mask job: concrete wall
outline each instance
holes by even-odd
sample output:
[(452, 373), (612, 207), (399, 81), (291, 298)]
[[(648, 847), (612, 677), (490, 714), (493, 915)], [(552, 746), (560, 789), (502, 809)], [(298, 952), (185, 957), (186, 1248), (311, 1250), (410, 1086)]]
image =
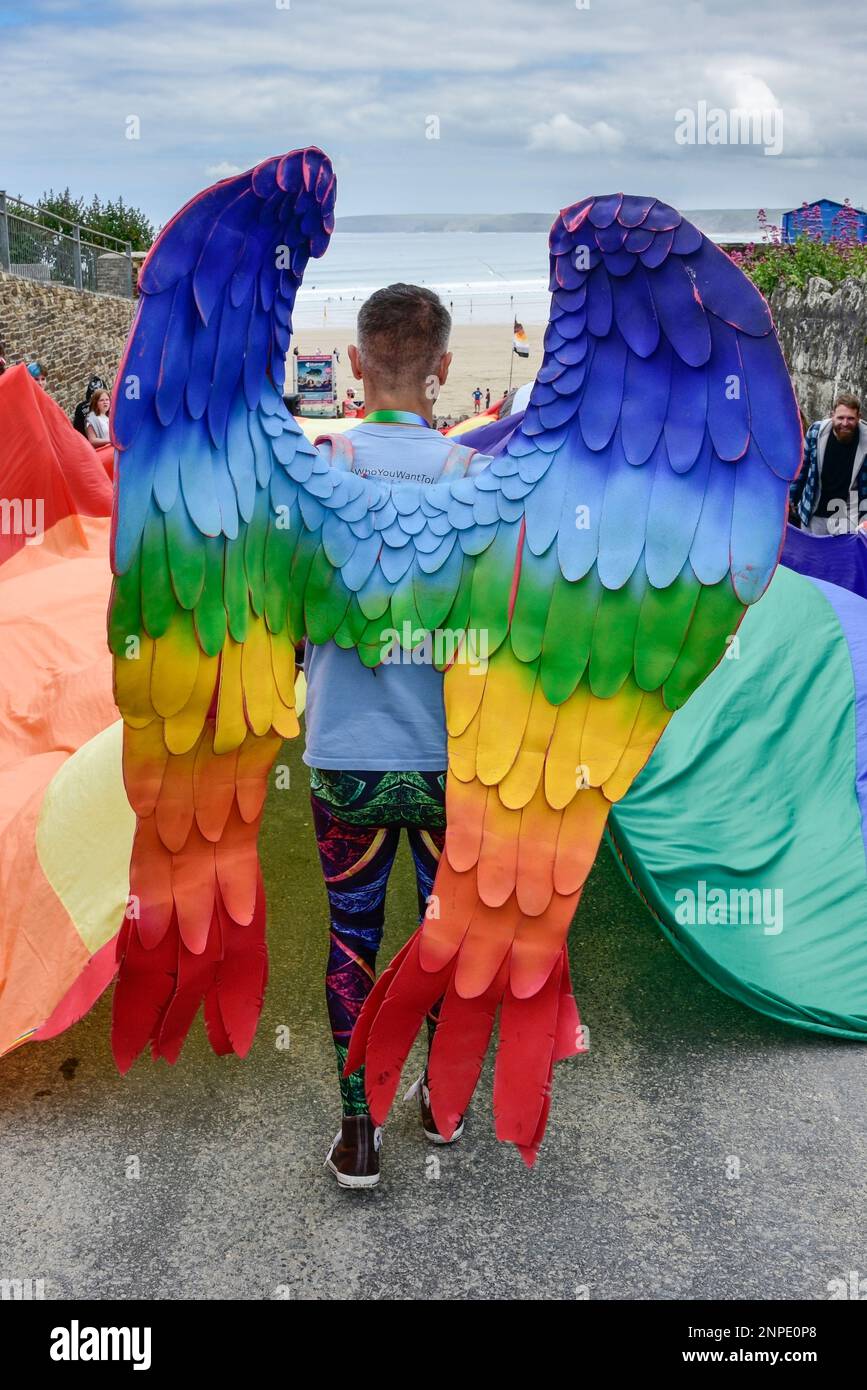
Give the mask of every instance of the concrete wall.
[(867, 416), (867, 280), (847, 279), (836, 287), (822, 277), (812, 277), (804, 292), (792, 287), (780, 288), (773, 293), (770, 302), (775, 322), (803, 413), (809, 422), (830, 413), (835, 394), (839, 391), (852, 391), (863, 400), (862, 412)]
[(95, 373), (113, 383), (136, 306), (132, 300), (23, 279), (0, 271), (0, 339), (5, 345), (7, 363), (12, 364), (37, 358), (47, 370), (49, 392), (69, 415), (82, 396), (88, 378)]

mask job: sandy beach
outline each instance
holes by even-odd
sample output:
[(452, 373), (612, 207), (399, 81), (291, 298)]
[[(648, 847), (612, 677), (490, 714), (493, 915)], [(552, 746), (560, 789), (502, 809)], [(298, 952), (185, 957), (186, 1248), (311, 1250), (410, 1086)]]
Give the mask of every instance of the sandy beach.
[[(472, 392), (478, 385), (483, 393), (490, 386), (492, 402), (503, 394), (508, 384), (512, 336), (509, 326), (505, 325), (454, 325), (451, 342), (453, 360), (448, 379), (437, 404), (437, 415), (456, 418), (473, 413)], [(323, 334), (301, 329), (293, 341), (301, 353), (326, 352), (336, 347), (339, 353), (338, 382), (341, 399), (347, 386), (354, 385), (345, 345), (355, 338), (346, 328), (332, 334), (334, 341), (323, 340)], [(545, 325), (525, 323), (524, 325), (530, 350), (529, 358), (513, 357), (512, 385), (516, 386), (533, 379), (541, 362)]]

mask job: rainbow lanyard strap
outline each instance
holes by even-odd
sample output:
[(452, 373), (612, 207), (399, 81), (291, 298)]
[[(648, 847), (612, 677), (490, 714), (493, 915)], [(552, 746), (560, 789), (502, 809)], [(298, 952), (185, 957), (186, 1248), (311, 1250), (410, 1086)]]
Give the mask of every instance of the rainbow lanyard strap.
[(409, 411), (385, 409), (368, 412), (363, 418), (363, 423), (388, 423), (419, 426), (427, 428), (433, 428), (432, 424), (422, 415)]

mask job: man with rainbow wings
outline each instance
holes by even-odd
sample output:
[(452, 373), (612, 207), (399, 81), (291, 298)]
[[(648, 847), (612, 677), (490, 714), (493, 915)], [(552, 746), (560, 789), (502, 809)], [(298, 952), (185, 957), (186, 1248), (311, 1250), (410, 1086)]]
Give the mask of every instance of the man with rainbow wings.
[(432, 892), (437, 904), (374, 985), (351, 1040), (347, 1072), (363, 1066), (372, 1121), (385, 1120), (412, 1042), (431, 1005), (443, 1000), (427, 1071), (436, 1128), (448, 1139), (467, 1107), (499, 1012), (494, 1089), (496, 1132), (533, 1163), (546, 1126), (554, 1061), (582, 1050), (565, 940), (612, 805), (624, 796), (671, 718), (720, 661), (748, 606), (763, 596), (781, 553), (789, 484), (802, 458), (799, 415), (765, 300), (728, 258), (674, 210), (652, 198), (617, 195), (583, 199), (562, 211), (550, 231), (551, 311), (542, 364), (525, 414), (505, 430), (479, 472), (426, 484), (365, 478), (307, 440), (281, 400), (293, 305), (309, 257), (324, 254), (332, 230), (336, 180), (326, 155), (313, 147), (274, 158), (195, 197), (163, 230), (140, 275), (141, 301), (114, 393), (113, 429), (117, 455), (110, 632), (117, 702), (124, 719), (124, 779), (137, 822), (129, 879), (134, 909), (122, 926), (113, 1017), (114, 1057), (125, 1071), (145, 1046), (173, 1061), (201, 1005), (214, 1051), (246, 1053), (256, 1028), (267, 972), (264, 898), (256, 845), (269, 773), (284, 737), (296, 736), (295, 651), (301, 639), (355, 649), (362, 664), (381, 661), (384, 631), (483, 633), (487, 662), (479, 674), (468, 639), (443, 671), (448, 740), (447, 833)]

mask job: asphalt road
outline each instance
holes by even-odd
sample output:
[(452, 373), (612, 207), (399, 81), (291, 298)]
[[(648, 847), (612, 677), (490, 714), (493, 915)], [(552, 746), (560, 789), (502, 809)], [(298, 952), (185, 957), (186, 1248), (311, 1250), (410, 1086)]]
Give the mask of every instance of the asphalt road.
[[(573, 981), (590, 1035), (590, 1054), (559, 1065), (547, 1137), (534, 1172), (493, 1136), (488, 1066), (459, 1146), (444, 1152), (425, 1144), (413, 1105), (399, 1105), (385, 1134), (383, 1182), (373, 1193), (341, 1193), (321, 1165), (338, 1123), (336, 1075), (322, 992), (326, 920), (300, 766), (293, 754), (291, 790), (273, 793), (263, 843), (271, 906), (272, 973), (260, 1032), (247, 1060), (214, 1058), (199, 1021), (175, 1069), (143, 1058), (124, 1080), (116, 1075), (109, 1051), (107, 999), (75, 1029), (48, 1045), (27, 1045), (0, 1061), (0, 1279), (43, 1279), (46, 1298), (292, 1299), (827, 1299), (829, 1282), (866, 1270), (867, 1054), (861, 1046), (803, 1034), (752, 1013), (700, 980), (663, 939), (603, 849), (572, 931)], [(402, 852), (390, 892), (389, 956), (412, 927), (413, 899), (408, 853)]]

